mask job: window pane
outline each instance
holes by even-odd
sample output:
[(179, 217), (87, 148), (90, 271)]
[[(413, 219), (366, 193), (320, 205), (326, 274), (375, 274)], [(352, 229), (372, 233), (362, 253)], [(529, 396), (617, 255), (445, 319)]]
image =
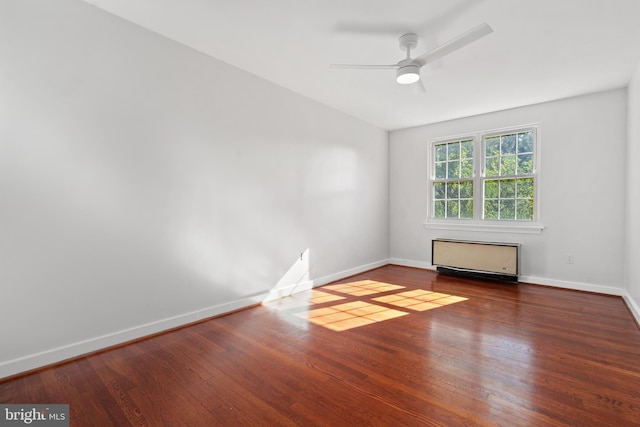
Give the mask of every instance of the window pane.
[(528, 198), (533, 199), (534, 193), (533, 178), (522, 178), (517, 180), (517, 198)]
[(473, 200), (461, 200), (460, 203), (460, 218), (470, 219), (473, 218)]
[(522, 154), (518, 156), (518, 174), (529, 174), (533, 172), (533, 154)]
[(499, 157), (487, 157), (486, 159), (485, 172), (485, 176), (499, 176), (500, 172), (500, 168)]
[(484, 218), (487, 219), (498, 219), (498, 201), (496, 200), (485, 200), (484, 207)]
[(435, 160), (438, 161), (446, 161), (447, 157), (446, 152), (446, 144), (439, 144), (435, 146)]
[(433, 184), (434, 194), (434, 199), (436, 200), (440, 200), (445, 199), (445, 184), (443, 183), (435, 183)]
[(510, 135), (502, 135), (502, 141), (500, 151), (502, 155), (516, 154), (516, 137), (515, 133)]
[(533, 220), (533, 200), (529, 199), (524, 200), (520, 199), (516, 201), (517, 210), (516, 214), (518, 220)]
[(527, 132), (520, 133), (518, 134), (517, 149), (517, 153), (533, 153), (533, 134), (532, 130)]
[(458, 160), (460, 157), (460, 146), (459, 142), (454, 142), (456, 143), (451, 143), (447, 144), (448, 146), (448, 160)]
[(511, 179), (507, 180), (501, 180), (500, 183), (500, 189), (499, 193), (501, 199), (511, 199), (515, 198), (515, 180)]
[(515, 219), (515, 200), (511, 199), (509, 200), (500, 200), (500, 219)]
[(461, 142), (461, 158), (464, 159), (471, 159), (474, 157), (473, 154), (473, 140), (467, 140)]
[(435, 178), (438, 179), (442, 179), (446, 178), (446, 163), (444, 162), (437, 162), (436, 165)]
[(500, 176), (516, 175), (516, 156), (509, 155), (501, 157), (501, 163)]
[(450, 161), (448, 162), (447, 163), (448, 167), (447, 168), (447, 178), (451, 179), (460, 177), (460, 165), (459, 161)]
[(447, 210), (446, 217), (449, 218), (457, 218), (458, 216), (459, 203), (458, 200), (448, 200), (447, 203)]
[(473, 182), (471, 181), (464, 181), (460, 182), (460, 198), (463, 198), (468, 199), (473, 198)]
[(465, 178), (469, 178), (473, 177), (473, 159), (465, 159), (467, 160), (462, 160), (461, 165), (460, 177)]
[(434, 217), (437, 218), (444, 218), (445, 216), (445, 202), (446, 201), (443, 200), (439, 201), (435, 201), (434, 204)]
[(500, 153), (500, 141), (499, 137), (489, 137), (491, 138), (487, 138), (485, 142), (486, 144), (485, 156), (489, 157), (492, 156), (498, 156)]
[(450, 199), (458, 199), (459, 197), (459, 185), (456, 181), (452, 183), (448, 183), (447, 186), (447, 198)]
[(489, 181), (485, 181), (485, 185), (484, 194), (485, 198), (498, 198), (499, 193), (498, 192), (498, 181), (496, 180), (487, 180)]

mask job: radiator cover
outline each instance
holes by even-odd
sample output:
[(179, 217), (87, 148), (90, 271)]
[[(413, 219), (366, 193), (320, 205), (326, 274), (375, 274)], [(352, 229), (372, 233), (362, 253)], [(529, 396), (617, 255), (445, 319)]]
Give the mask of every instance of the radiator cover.
[(438, 271), (461, 274), (506, 281), (517, 281), (520, 273), (519, 269), (520, 259), (520, 244), (454, 240), (442, 239), (433, 239), (432, 244), (432, 265), (436, 266)]

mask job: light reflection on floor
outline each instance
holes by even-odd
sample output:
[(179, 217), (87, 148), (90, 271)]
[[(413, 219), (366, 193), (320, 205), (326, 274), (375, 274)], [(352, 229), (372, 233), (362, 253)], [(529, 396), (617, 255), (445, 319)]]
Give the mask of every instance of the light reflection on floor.
[[(413, 311), (425, 311), (468, 300), (467, 298), (419, 289), (396, 292), (406, 287), (372, 280), (362, 280), (353, 282), (324, 286), (319, 290), (315, 289), (264, 304), (300, 319), (336, 331), (343, 331), (408, 315)], [(349, 298), (338, 294), (349, 295)], [(382, 293), (386, 294), (372, 297)], [(313, 307), (323, 305), (317, 308)]]

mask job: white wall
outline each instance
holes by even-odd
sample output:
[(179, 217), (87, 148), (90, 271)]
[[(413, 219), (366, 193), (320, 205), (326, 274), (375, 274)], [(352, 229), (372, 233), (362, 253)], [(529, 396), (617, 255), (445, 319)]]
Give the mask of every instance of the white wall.
[(0, 3), (0, 288), (0, 377), (260, 301), (275, 285), (290, 286), (279, 279), (300, 271), (300, 254), (304, 252), (307, 286), (378, 265), (388, 259), (388, 137), (387, 133), (113, 16), (78, 0), (5, 0)]
[(637, 220), (640, 216), (640, 171), (636, 163), (640, 157), (640, 63), (636, 71), (629, 85), (628, 92), (628, 125), (627, 162), (626, 172), (627, 176), (626, 198), (627, 202), (626, 217), (626, 230), (625, 253), (626, 257), (625, 270), (625, 299), (640, 324), (640, 271), (637, 262), (640, 258), (640, 225)]
[[(626, 91), (621, 89), (611, 91), (392, 132), (390, 136), (391, 233), (390, 252), (393, 263), (430, 267), (430, 240), (439, 237), (472, 240), (522, 242), (522, 281), (621, 295), (623, 284), (623, 259), (625, 188)], [(435, 138), (533, 123), (540, 123), (541, 158), (539, 166), (540, 220), (546, 227), (541, 234), (517, 234), (425, 229), (423, 223), (427, 215), (428, 140)], [(568, 253), (573, 254), (575, 262), (571, 265), (565, 262)]]

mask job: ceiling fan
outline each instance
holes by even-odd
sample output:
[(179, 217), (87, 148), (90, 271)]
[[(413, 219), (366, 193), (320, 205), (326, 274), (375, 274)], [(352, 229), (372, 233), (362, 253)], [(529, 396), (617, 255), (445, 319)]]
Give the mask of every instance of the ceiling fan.
[(472, 43), (477, 40), (493, 32), (493, 30), (488, 24), (483, 23), (453, 39), (417, 57), (411, 59), (411, 50), (417, 46), (418, 39), (416, 34), (412, 33), (403, 34), (399, 39), (399, 45), (401, 50), (406, 51), (406, 58), (401, 60), (397, 64), (381, 65), (347, 64), (331, 64), (330, 68), (347, 69), (396, 69), (396, 81), (400, 84), (411, 84), (416, 83), (421, 91), (425, 90), (420, 79), (420, 71), (423, 66)]

